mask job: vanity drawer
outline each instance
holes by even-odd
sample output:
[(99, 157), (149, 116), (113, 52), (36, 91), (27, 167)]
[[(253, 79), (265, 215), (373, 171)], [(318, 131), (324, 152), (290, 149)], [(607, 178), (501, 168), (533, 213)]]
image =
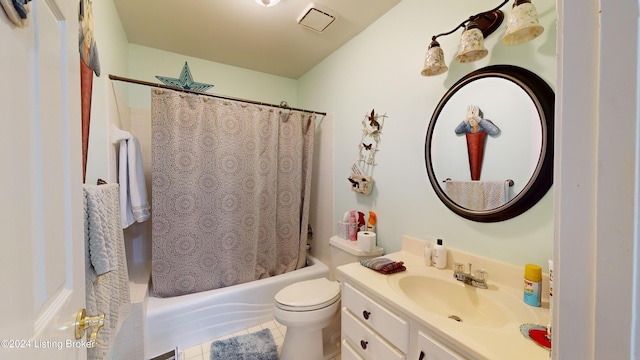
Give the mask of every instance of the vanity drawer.
[(350, 310), (357, 318), (372, 328), (404, 353), (408, 353), (409, 339), (409, 325), (408, 321), (396, 315), (347, 283), (344, 283), (342, 300), (343, 306)]
[(344, 360), (366, 360), (360, 356), (347, 340), (343, 340), (342, 342), (341, 351), (341, 359)]
[(418, 349), (419, 359), (432, 360), (467, 360), (463, 357), (462, 357), (455, 352), (423, 332), (419, 330), (418, 337)]
[(343, 309), (342, 314), (342, 333), (344, 338), (353, 348), (357, 348), (359, 353), (366, 354), (369, 359), (376, 360), (401, 360), (405, 359), (405, 355), (396, 349), (370, 328), (358, 320), (350, 311)]

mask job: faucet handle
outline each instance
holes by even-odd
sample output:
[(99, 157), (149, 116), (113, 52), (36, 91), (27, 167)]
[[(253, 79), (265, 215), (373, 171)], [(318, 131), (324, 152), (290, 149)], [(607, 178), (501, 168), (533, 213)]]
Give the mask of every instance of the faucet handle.
[(455, 262), (454, 265), (454, 273), (457, 274), (463, 273), (463, 264), (458, 262)]
[(488, 272), (483, 269), (478, 269), (480, 270), (476, 270), (476, 276), (475, 276), (477, 281), (484, 282), (485, 282), (485, 284), (488, 279)]

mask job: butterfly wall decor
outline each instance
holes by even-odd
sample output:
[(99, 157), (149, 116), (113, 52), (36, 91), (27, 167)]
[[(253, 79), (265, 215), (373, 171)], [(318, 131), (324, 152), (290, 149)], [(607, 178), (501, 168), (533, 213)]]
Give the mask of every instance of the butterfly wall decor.
[(352, 191), (366, 195), (370, 194), (373, 186), (373, 181), (371, 176), (352, 174), (348, 179), (352, 187)]
[(380, 128), (380, 125), (375, 118), (375, 111), (373, 108), (372, 111), (369, 117), (370, 126), (373, 127)]
[(370, 112), (366, 113), (361, 123), (363, 127), (362, 136), (359, 145), (359, 156), (357, 162), (353, 165), (358, 169), (352, 172), (351, 177), (348, 178), (352, 186), (352, 190), (359, 193), (366, 194), (370, 194), (373, 184), (373, 180), (371, 176), (373, 168), (376, 164), (375, 160), (375, 156), (378, 151), (378, 147), (381, 140), (382, 130), (387, 114), (379, 115), (373, 108)]
[(387, 114), (382, 115), (376, 114), (375, 109), (372, 109), (370, 113), (367, 113), (361, 123), (363, 127), (363, 131), (361, 141), (359, 145), (360, 152), (358, 161), (360, 166), (375, 166), (375, 155), (378, 150), (378, 145), (381, 141), (382, 128)]

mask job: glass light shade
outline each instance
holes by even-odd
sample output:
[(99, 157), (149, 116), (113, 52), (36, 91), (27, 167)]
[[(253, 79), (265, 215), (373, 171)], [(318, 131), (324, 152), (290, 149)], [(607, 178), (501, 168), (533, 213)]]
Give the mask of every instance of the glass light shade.
[(441, 74), (447, 71), (448, 68), (444, 60), (444, 54), (438, 42), (434, 40), (429, 46), (425, 59), (424, 67), (422, 71), (421, 70), (421, 75), (426, 76), (433, 76)]
[(455, 60), (462, 63), (470, 62), (482, 59), (488, 54), (488, 50), (484, 47), (484, 37), (481, 30), (478, 29), (476, 24), (471, 20), (467, 25), (465, 30), (462, 35), (458, 50), (458, 53)]
[(537, 17), (537, 12), (534, 6), (528, 1), (516, 1), (507, 19), (507, 28), (505, 34), (501, 40), (501, 43), (508, 46), (521, 44), (531, 40), (539, 36), (545, 30), (539, 23)]
[(255, 0), (256, 3), (260, 5), (265, 7), (269, 7), (277, 5), (280, 1), (281, 0)]

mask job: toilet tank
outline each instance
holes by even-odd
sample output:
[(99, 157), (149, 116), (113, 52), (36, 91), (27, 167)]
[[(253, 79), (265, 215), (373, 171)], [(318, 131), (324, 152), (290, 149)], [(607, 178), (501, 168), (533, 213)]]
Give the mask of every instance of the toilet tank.
[(340, 273), (335, 269), (339, 266), (355, 262), (359, 262), (360, 260), (372, 258), (380, 256), (384, 253), (384, 248), (376, 246), (374, 250), (369, 252), (362, 251), (357, 248), (357, 241), (352, 241), (344, 239), (338, 236), (331, 237), (329, 242), (331, 259), (330, 274), (330, 280), (340, 280)]

